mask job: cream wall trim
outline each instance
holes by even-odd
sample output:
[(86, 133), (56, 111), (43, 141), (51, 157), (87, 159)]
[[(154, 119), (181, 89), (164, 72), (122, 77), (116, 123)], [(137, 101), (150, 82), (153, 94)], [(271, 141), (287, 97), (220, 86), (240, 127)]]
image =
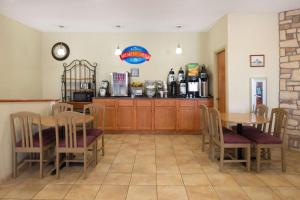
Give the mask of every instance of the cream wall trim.
[(41, 33), (18, 22), (0, 15), (0, 89), (0, 98), (41, 98), (42, 94), (41, 79), (41, 41)]

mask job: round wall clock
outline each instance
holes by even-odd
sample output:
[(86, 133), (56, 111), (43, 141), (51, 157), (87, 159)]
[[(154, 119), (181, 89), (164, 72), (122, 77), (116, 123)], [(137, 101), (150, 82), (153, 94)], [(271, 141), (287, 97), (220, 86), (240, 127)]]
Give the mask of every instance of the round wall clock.
[(52, 52), (51, 50), (52, 55), (55, 59), (60, 61), (64, 60), (68, 57), (70, 53), (70, 49), (69, 49), (68, 45), (62, 42), (57, 42), (59, 43), (54, 44), (52, 48)]

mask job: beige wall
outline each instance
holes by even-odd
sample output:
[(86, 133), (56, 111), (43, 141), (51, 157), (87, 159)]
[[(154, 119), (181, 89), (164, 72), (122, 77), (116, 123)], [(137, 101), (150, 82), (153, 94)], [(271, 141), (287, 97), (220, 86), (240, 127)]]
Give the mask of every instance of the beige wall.
[(32, 103), (34, 102), (20, 103), (1, 103), (0, 101), (0, 111), (1, 109), (0, 116), (0, 152), (5, 152), (0, 154), (0, 182), (8, 177), (12, 172), (12, 149), (11, 136), (10, 115), (11, 113), (23, 111), (29, 111), (42, 114), (45, 115), (49, 115), (51, 110), (51, 106), (56, 102), (40, 102)]
[[(92, 62), (98, 62), (97, 73), (97, 85), (101, 80), (110, 78), (109, 73), (115, 71), (130, 71), (130, 68), (137, 67), (140, 69), (140, 76), (138, 79), (142, 81), (147, 80), (166, 80), (170, 68), (175, 68), (177, 73), (179, 67), (191, 62), (198, 62), (201, 64), (207, 64), (207, 34), (205, 33), (42, 33), (42, 58), (41, 62), (42, 66), (43, 97), (48, 98), (54, 98), (61, 97), (60, 89), (61, 85), (60, 78), (63, 71), (62, 63), (65, 62), (69, 63), (74, 59), (86, 59)], [(119, 42), (121, 49), (131, 45), (140, 45), (145, 47), (152, 56), (150, 61), (139, 65), (132, 65), (121, 61), (118, 57), (114, 55), (114, 50)], [(59, 41), (64, 41), (69, 45), (71, 53), (68, 59), (62, 62), (53, 59), (50, 52), (52, 45)], [(179, 41), (184, 51), (182, 55), (175, 55), (175, 49)]]
[(40, 75), (41, 73), (40, 61), (41, 56), (40, 52), (41, 38), (41, 33), (20, 23), (0, 15), (0, 98), (40, 98), (42, 94), (41, 79)]
[[(228, 15), (228, 42), (227, 46), (228, 84), (228, 106), (230, 112), (250, 112), (250, 87), (249, 85), (251, 77), (267, 77), (267, 104), (269, 108), (278, 107), (279, 79), (279, 49), (278, 26), (278, 17), (276, 13), (270, 14), (239, 14), (236, 13)], [(249, 62), (249, 54), (265, 54), (265, 67), (259, 68), (251, 68)]]
[[(228, 38), (228, 22), (227, 15), (226, 15), (220, 19), (208, 32), (208, 37), (207, 35), (208, 40), (207, 44), (208, 58), (208, 65), (210, 73), (209, 79), (210, 81), (210, 90), (211, 94), (214, 94), (215, 106), (217, 106), (217, 103), (216, 98), (218, 93), (218, 89), (217, 84), (218, 86), (217, 73), (217, 69), (216, 54), (222, 50), (226, 50), (227, 46)], [(226, 62), (227, 60), (227, 50), (226, 52)], [(225, 82), (226, 82), (227, 85), (227, 79)], [(228, 102), (227, 100), (227, 104), (228, 106)]]

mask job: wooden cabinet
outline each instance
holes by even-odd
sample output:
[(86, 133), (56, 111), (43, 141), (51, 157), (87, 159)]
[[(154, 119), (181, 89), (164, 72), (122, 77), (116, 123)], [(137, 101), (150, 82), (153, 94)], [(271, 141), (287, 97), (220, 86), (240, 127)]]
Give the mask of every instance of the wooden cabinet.
[(133, 100), (121, 100), (117, 102), (117, 128), (121, 130), (131, 130), (135, 128), (135, 115), (134, 104)]
[(183, 101), (178, 101), (178, 115), (177, 128), (180, 130), (192, 131), (195, 130), (196, 125), (195, 122), (195, 116), (196, 118), (195, 109), (195, 100), (181, 100)]
[(176, 124), (177, 114), (176, 101), (174, 100), (154, 100), (155, 107), (154, 108), (154, 129), (157, 130), (176, 130)]
[(164, 131), (199, 133), (201, 124), (201, 118), (199, 108), (199, 104), (204, 104), (210, 107), (214, 105), (212, 99), (141, 99), (119, 98), (94, 98), (93, 103), (101, 104), (105, 106), (105, 130), (116, 131), (145, 131), (149, 132)]
[[(107, 99), (94, 99), (93, 102), (94, 103), (100, 104), (104, 106), (105, 106), (105, 116), (104, 114), (105, 120), (105, 130), (115, 130), (116, 128), (116, 111), (115, 100)], [(102, 114), (101, 112), (99, 118), (99, 123), (97, 124), (101, 124), (102, 122)]]
[(153, 119), (153, 114), (152, 101), (150, 100), (136, 100), (136, 106), (135, 110), (136, 110), (135, 116), (136, 122), (136, 130), (152, 130), (153, 122), (152, 117)]

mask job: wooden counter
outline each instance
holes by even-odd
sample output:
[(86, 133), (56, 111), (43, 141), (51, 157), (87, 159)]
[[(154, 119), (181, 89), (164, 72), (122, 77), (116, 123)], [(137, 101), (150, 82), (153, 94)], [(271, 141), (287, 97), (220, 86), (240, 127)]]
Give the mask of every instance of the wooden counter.
[(105, 131), (116, 131), (119, 133), (123, 132), (156, 133), (168, 132), (177, 133), (193, 133), (200, 134), (200, 117), (198, 105), (204, 104), (209, 107), (213, 106), (213, 98), (197, 99), (179, 99), (181, 98), (174, 99), (170, 98), (164, 99), (134, 98), (136, 99), (126, 98), (94, 98), (92, 103), (105, 105)]

